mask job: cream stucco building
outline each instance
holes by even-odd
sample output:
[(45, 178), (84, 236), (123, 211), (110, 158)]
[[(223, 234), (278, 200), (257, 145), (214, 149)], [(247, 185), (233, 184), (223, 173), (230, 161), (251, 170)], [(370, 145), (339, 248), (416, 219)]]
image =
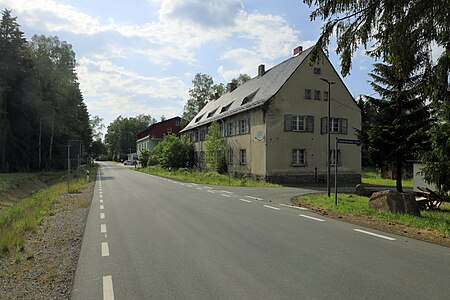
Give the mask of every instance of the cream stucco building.
[[(215, 120), (220, 125), (226, 145), (226, 161), (230, 172), (240, 175), (245, 174), (275, 182), (322, 182), (326, 180), (327, 166), (327, 129), (328, 85), (321, 78), (336, 82), (331, 87), (331, 116), (329, 124), (331, 131), (331, 163), (334, 167), (335, 158), (334, 147), (335, 138), (357, 139), (355, 129), (361, 129), (361, 111), (352, 96), (324, 53), (321, 53), (320, 62), (311, 65), (308, 59), (312, 48), (303, 51), (299, 46), (292, 57), (266, 71), (263, 64), (258, 67), (258, 76), (236, 88), (231, 87), (229, 92), (214, 101), (210, 101), (182, 131), (194, 141), (200, 162), (204, 156), (204, 146), (208, 125)], [(342, 182), (361, 182), (361, 148), (354, 145), (340, 145), (337, 155), (338, 171), (338, 180)]]

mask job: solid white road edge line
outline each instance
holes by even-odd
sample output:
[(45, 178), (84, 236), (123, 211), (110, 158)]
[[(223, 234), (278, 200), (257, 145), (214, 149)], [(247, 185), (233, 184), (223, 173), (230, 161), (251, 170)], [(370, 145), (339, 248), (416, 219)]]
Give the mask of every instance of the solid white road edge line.
[(109, 253), (109, 249), (108, 242), (103, 242), (102, 241), (101, 246), (102, 257), (105, 257), (110, 255)]
[(325, 220), (309, 216), (301, 214), (299, 216), (310, 219), (321, 222), (324, 222)]
[(104, 213), (100, 213), (100, 219), (105, 219), (105, 214)]
[(264, 207), (275, 210), (280, 210), (280, 208), (275, 207), (267, 205), (263, 205), (263, 207)]
[(285, 204), (279, 204), (279, 205), (291, 208), (293, 208), (301, 210), (308, 210), (307, 208), (294, 206)]
[(240, 198), (239, 200), (247, 203), (252, 203), (252, 201)]
[(114, 300), (114, 294), (113, 289), (112, 276), (110, 275), (106, 276), (103, 276), (103, 300)]
[(381, 238), (392, 241), (394, 241), (397, 239), (389, 237), (385, 236), (370, 232), (364, 230), (356, 229), (352, 229), (355, 231), (366, 234)]
[(229, 195), (225, 194), (221, 194), (221, 196), (228, 197), (232, 197)]
[(102, 224), (100, 225), (101, 227), (101, 233), (106, 233), (107, 232), (106, 225), (107, 224)]

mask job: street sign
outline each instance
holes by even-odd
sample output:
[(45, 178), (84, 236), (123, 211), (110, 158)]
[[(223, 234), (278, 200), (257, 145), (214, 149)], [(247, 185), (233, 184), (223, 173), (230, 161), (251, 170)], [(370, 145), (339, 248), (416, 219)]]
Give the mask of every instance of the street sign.
[(348, 144), (359, 145), (357, 146), (361, 145), (361, 141), (360, 140), (346, 139), (337, 139), (337, 143), (344, 144)]

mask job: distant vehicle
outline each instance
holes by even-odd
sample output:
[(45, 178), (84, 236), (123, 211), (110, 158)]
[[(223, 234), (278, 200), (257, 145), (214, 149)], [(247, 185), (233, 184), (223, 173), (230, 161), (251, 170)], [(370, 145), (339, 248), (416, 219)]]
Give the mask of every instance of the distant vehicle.
[(124, 163), (124, 165), (133, 165), (137, 164), (137, 161), (135, 160), (125, 160)]

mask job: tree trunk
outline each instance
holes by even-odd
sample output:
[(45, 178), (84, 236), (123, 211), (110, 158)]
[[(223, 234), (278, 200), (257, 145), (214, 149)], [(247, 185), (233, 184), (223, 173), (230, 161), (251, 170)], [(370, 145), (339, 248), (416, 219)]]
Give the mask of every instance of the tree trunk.
[(53, 140), (54, 138), (54, 122), (55, 114), (53, 111), (51, 122), (51, 133), (49, 149), (49, 160), (47, 169), (49, 169), (51, 168), (52, 158)]
[(399, 159), (397, 159), (396, 166), (396, 187), (398, 192), (403, 193), (402, 184), (402, 161)]
[(7, 142), (6, 138), (7, 132), (7, 125), (8, 119), (7, 121), (6, 100), (6, 91), (2, 88), (0, 86), (0, 172), (5, 172), (7, 171), (6, 162), (6, 146)]

